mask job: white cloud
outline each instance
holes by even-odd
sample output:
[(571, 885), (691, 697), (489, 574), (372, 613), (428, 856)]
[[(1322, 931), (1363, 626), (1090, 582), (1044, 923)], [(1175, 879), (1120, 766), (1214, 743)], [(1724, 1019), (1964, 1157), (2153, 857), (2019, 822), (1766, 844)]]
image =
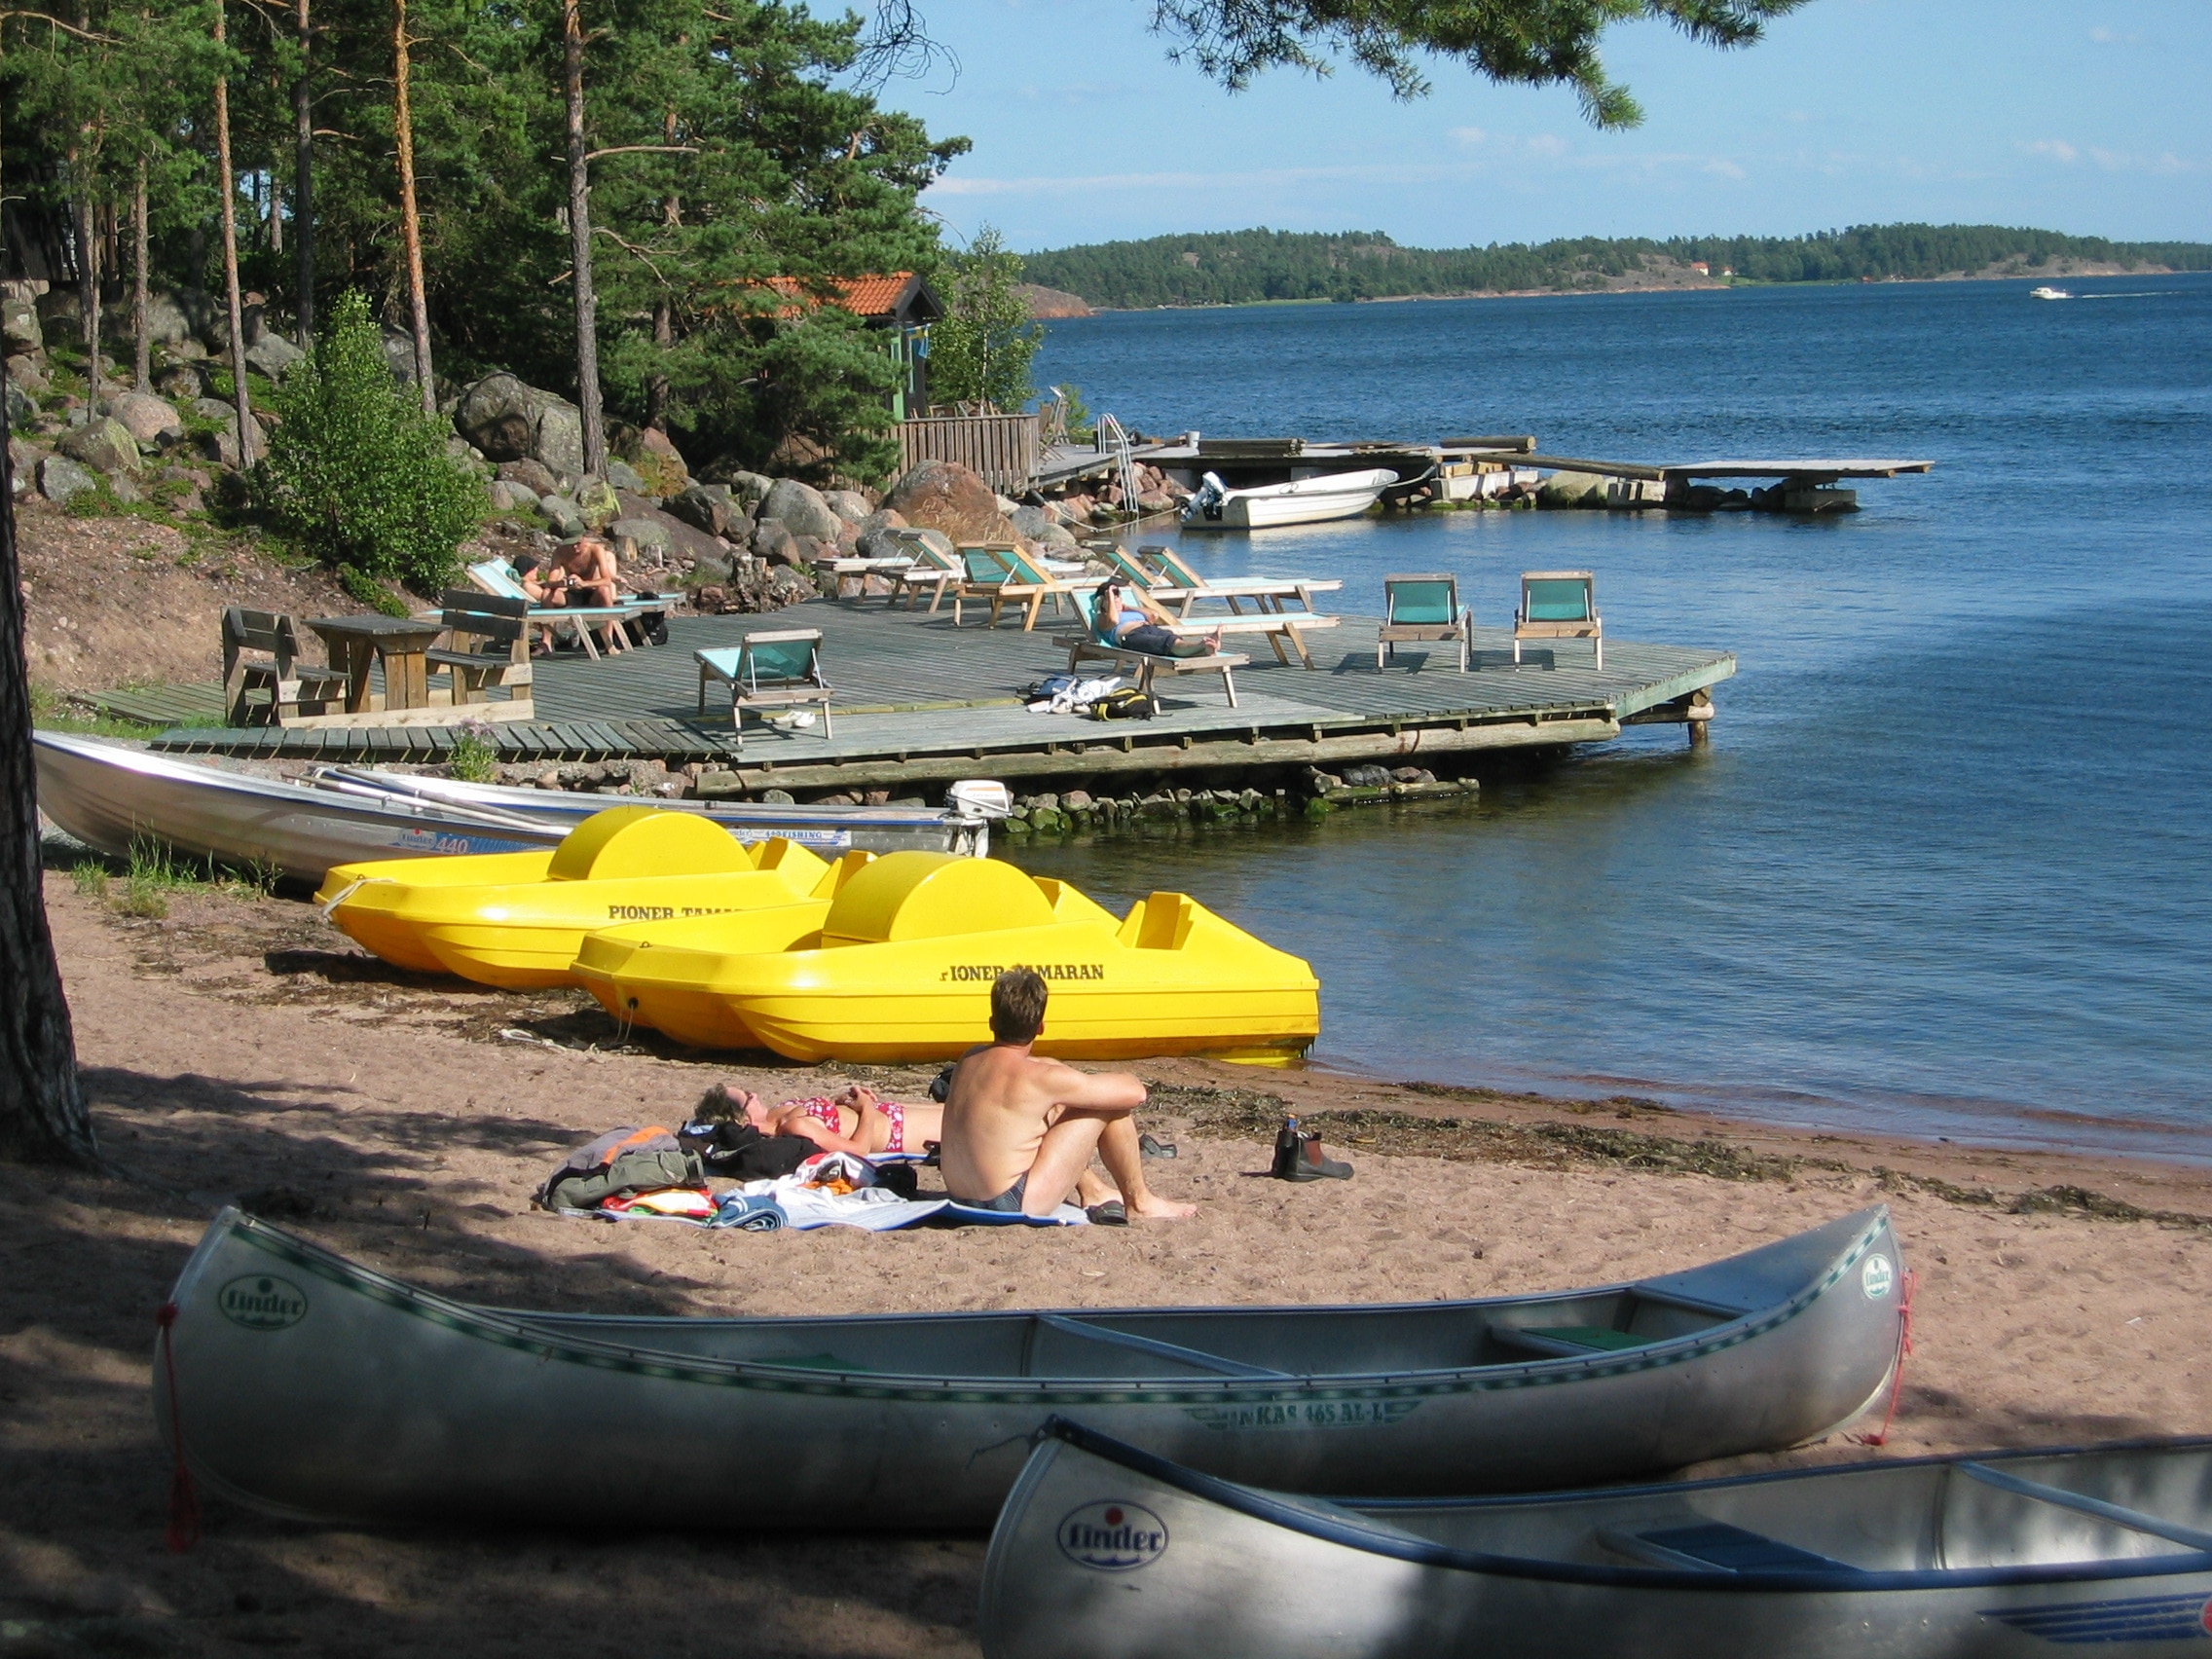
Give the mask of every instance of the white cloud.
[(1559, 157), (1567, 155), (1570, 147), (1566, 140), (1551, 134), (1540, 134), (1527, 141), (1526, 148), (1531, 154), (1549, 157)]
[(1475, 127), (1460, 127), (1450, 129), (1447, 135), (1457, 142), (1472, 147), (1479, 147), (1487, 142), (1490, 135), (1482, 129)]
[(2095, 43), (2108, 45), (2122, 44), (2134, 44), (2140, 42), (2141, 35), (2130, 32), (2123, 32), (2101, 26), (2093, 28), (2089, 31), (2089, 38)]
[(1740, 165), (1724, 159), (1715, 158), (1707, 162), (1701, 170), (1713, 175), (1732, 179), (1743, 179), (1748, 176), (1746, 171)]
[(2063, 164), (2071, 164), (2078, 160), (2080, 152), (2073, 145), (2061, 140), (2046, 139), (2028, 142), (2023, 147), (2027, 154), (2045, 156)]

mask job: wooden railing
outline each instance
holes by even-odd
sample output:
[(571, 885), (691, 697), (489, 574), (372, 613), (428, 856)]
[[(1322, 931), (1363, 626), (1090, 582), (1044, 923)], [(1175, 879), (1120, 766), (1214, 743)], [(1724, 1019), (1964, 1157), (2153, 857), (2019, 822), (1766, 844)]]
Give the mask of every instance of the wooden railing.
[(903, 472), (925, 459), (951, 461), (970, 467), (1001, 494), (1020, 496), (1036, 484), (1040, 452), (1040, 419), (1037, 413), (929, 417), (899, 423)]

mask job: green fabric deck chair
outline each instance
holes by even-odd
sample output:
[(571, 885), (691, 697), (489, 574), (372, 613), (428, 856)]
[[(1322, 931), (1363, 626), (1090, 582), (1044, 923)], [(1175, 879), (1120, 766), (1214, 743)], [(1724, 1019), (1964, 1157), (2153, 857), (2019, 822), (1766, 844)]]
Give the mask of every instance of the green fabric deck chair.
[(963, 599), (989, 599), (991, 626), (996, 627), (1003, 608), (1012, 604), (1025, 605), (1024, 632), (1032, 631), (1047, 598), (1053, 602), (1056, 614), (1064, 604), (1073, 604), (1079, 595), (1096, 584), (1084, 580), (1072, 581), (1056, 577), (1014, 543), (963, 544), (958, 550), (964, 565), (964, 579), (953, 589), (955, 627), (963, 623)]
[[(656, 599), (649, 602), (629, 603), (606, 608), (584, 608), (530, 604), (528, 618), (533, 625), (544, 624), (557, 632), (566, 626), (592, 660), (599, 660), (602, 642), (610, 653), (630, 648), (621, 625), (643, 616), (665, 612), (672, 600)], [(473, 586), (490, 597), (530, 602), (512, 567), (503, 559), (491, 559), (467, 566), (465, 573)]]
[(1471, 615), (1458, 602), (1456, 577), (1449, 573), (1398, 573), (1385, 576), (1385, 615), (1377, 637), (1377, 658), (1379, 672), (1393, 655), (1396, 643), (1457, 643), (1459, 668), (1462, 673), (1467, 671)]
[(1523, 641), (1589, 638), (1594, 644), (1596, 669), (1604, 669), (1603, 623), (1596, 608), (1592, 571), (1527, 571), (1522, 578), (1522, 601), (1513, 620), (1514, 661), (1517, 668), (1521, 661)]
[(750, 633), (735, 646), (694, 651), (699, 670), (698, 713), (704, 716), (709, 683), (719, 681), (729, 684), (732, 700), (732, 719), (738, 747), (742, 750), (744, 711), (820, 704), (825, 740), (833, 736), (830, 713), (831, 688), (826, 680), (821, 651), (823, 637), (821, 630), (790, 630)]
[(948, 588), (965, 574), (959, 560), (939, 549), (918, 529), (893, 529), (885, 532), (913, 561), (904, 571), (884, 571), (889, 586), (885, 608), (897, 604), (909, 610), (917, 595), (925, 589), (931, 592), (930, 614), (937, 612)]

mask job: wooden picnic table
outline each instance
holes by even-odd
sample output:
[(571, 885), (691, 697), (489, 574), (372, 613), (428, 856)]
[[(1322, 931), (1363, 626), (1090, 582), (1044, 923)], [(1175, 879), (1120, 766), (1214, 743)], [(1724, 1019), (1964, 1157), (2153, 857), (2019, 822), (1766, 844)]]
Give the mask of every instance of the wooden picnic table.
[(344, 704), (348, 714), (367, 714), (378, 707), (371, 689), (371, 669), (380, 658), (384, 667), (383, 712), (429, 707), (426, 652), (443, 630), (442, 620), (359, 614), (308, 619), (307, 625), (324, 639), (331, 667), (347, 675), (348, 687)]

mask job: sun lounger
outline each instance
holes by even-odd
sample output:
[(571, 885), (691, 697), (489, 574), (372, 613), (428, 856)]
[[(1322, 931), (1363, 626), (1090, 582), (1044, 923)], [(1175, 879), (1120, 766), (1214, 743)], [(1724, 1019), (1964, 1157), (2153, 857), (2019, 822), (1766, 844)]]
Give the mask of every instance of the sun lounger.
[(1514, 619), (1514, 663), (1521, 665), (1523, 641), (1589, 638), (1594, 644), (1596, 669), (1604, 669), (1603, 623), (1594, 604), (1594, 576), (1591, 571), (1527, 571), (1522, 578), (1522, 601)]
[(1238, 707), (1232, 670), (1248, 665), (1251, 658), (1241, 654), (1216, 653), (1204, 656), (1177, 657), (1137, 650), (1115, 642), (1105, 621), (1094, 616), (1090, 630), (1085, 634), (1054, 637), (1054, 644), (1069, 648), (1068, 671), (1072, 676), (1084, 661), (1105, 661), (1136, 676), (1137, 688), (1150, 696), (1156, 675), (1163, 672), (1172, 677), (1196, 673), (1219, 673), (1230, 708)]
[(1051, 599), (1057, 608), (1066, 603), (1082, 613), (1079, 597), (1098, 587), (1097, 579), (1057, 576), (1013, 543), (963, 544), (958, 550), (963, 569), (960, 580), (952, 587), (955, 627), (963, 623), (963, 601), (987, 598), (990, 605), (990, 626), (996, 626), (1004, 608), (1010, 604), (1025, 604), (1024, 632), (1032, 631), (1046, 599)]
[(733, 726), (738, 747), (742, 750), (744, 711), (819, 704), (825, 740), (832, 735), (830, 710), (831, 691), (824, 673), (821, 650), (823, 636), (820, 630), (760, 631), (745, 635), (737, 646), (694, 651), (699, 671), (698, 712), (704, 716), (709, 683), (719, 681), (730, 685)]
[(1312, 594), (1341, 591), (1344, 584), (1339, 578), (1283, 577), (1264, 575), (1209, 577), (1172, 549), (1161, 544), (1138, 547), (1134, 566), (1158, 579), (1148, 584), (1152, 597), (1165, 608), (1178, 608), (1186, 617), (1199, 600), (1217, 600), (1227, 605), (1232, 613), (1242, 614), (1247, 603), (1257, 611), (1284, 611), (1292, 598), (1307, 611), (1317, 612)]
[(1399, 573), (1385, 576), (1385, 616), (1377, 636), (1377, 667), (1382, 670), (1399, 643), (1456, 643), (1460, 673), (1468, 667), (1470, 610), (1458, 604), (1456, 577), (1449, 573)]
[[(628, 638), (620, 624), (661, 617), (678, 602), (672, 595), (640, 595), (609, 607), (579, 608), (530, 604), (529, 621), (557, 630), (566, 624), (588, 655), (597, 661), (601, 642), (610, 654), (630, 648)], [(494, 559), (467, 566), (466, 574), (473, 585), (493, 597), (530, 601), (512, 568), (503, 560)], [(665, 638), (665, 620), (653, 633)], [(603, 631), (603, 640), (595, 640), (594, 631)]]

